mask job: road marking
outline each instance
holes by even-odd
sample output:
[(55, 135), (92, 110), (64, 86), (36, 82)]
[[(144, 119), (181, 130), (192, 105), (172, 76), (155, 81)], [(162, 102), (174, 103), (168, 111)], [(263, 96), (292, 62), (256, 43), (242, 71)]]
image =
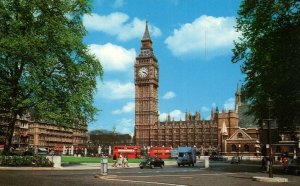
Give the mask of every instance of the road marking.
[(188, 186), (186, 185), (181, 185), (169, 183), (152, 182), (142, 181), (127, 180), (121, 179), (123, 180), (111, 178), (101, 177), (101, 179), (112, 181), (127, 182), (136, 183), (151, 184), (163, 185), (178, 186)]
[(194, 177), (192, 177), (178, 177), (184, 179), (190, 179)]
[[(189, 172), (200, 172), (205, 171), (204, 167), (203, 169), (198, 169), (188, 170), (184, 169), (182, 170), (166, 171), (152, 171), (148, 170), (142, 171), (134, 172), (135, 174), (138, 173), (136, 174), (149, 173), (174, 173)], [(134, 173), (131, 171), (126, 171), (122, 172), (112, 172), (114, 173), (121, 174)]]
[[(151, 175), (147, 176), (137, 175), (129, 176), (131, 175), (122, 176), (124, 175), (118, 175), (119, 178), (121, 177), (125, 177), (129, 178), (134, 177), (142, 177), (140, 178), (147, 177), (176, 177), (180, 176), (184, 177), (187, 175), (183, 175), (178, 174), (174, 175)], [(238, 173), (205, 173), (203, 174), (190, 174), (187, 176), (213, 176), (211, 175), (216, 176), (225, 175), (232, 174), (230, 175), (236, 174)], [(110, 176), (116, 177), (117, 175), (112, 175)]]

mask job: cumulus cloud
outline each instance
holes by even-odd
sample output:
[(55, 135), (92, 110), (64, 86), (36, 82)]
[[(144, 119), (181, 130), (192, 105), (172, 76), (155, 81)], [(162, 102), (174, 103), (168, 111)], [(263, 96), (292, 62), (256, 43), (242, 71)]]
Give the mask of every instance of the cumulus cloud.
[(116, 114), (129, 113), (134, 111), (135, 107), (135, 103), (133, 102), (128, 102), (128, 103), (121, 108), (121, 109), (114, 110), (112, 113), (112, 114)]
[(161, 121), (165, 121), (167, 118), (168, 114), (170, 114), (171, 120), (179, 121), (181, 118), (181, 120), (185, 120), (185, 113), (184, 113), (179, 110), (174, 110), (169, 113), (159, 113), (159, 120)]
[(221, 55), (230, 52), (230, 50), (233, 46), (233, 40), (237, 39), (239, 35), (235, 30), (234, 27), (236, 24), (235, 17), (215, 17), (204, 15), (202, 15), (191, 23), (187, 23), (183, 25), (178, 29), (175, 29), (172, 35), (165, 40), (165, 44), (167, 44), (167, 46), (175, 56), (181, 56), (192, 55), (196, 56), (213, 55)]
[(173, 91), (169, 91), (161, 98), (166, 99), (171, 99), (175, 97), (176, 95)]
[(227, 100), (225, 102), (223, 106), (224, 106), (225, 110), (233, 110), (235, 107), (235, 98), (232, 97)]
[(116, 127), (116, 131), (124, 134), (131, 134), (129, 135), (133, 136), (134, 125), (135, 125), (133, 120), (131, 119), (125, 118), (123, 118), (119, 120), (118, 119)]
[(90, 53), (94, 54), (99, 60), (103, 66), (104, 70), (111, 71), (125, 71), (133, 67), (133, 64), (135, 60), (136, 54), (136, 53), (135, 49), (128, 49), (128, 50), (120, 46), (111, 44), (112, 43), (108, 43), (104, 45), (102, 45), (92, 44), (88, 46), (89, 48)]
[(116, 81), (106, 81), (102, 83), (104, 84), (98, 84), (97, 87), (99, 93), (98, 95), (103, 98), (115, 100), (122, 99), (133, 99), (134, 97), (134, 84), (130, 82), (125, 83), (121, 83), (121, 82), (114, 80)]
[[(137, 38), (141, 38), (145, 30), (145, 21), (138, 18), (134, 18), (130, 21), (128, 15), (120, 12), (115, 12), (108, 15), (99, 15), (94, 13), (90, 15), (84, 15), (83, 18), (83, 23), (87, 30), (91, 30), (105, 32), (105, 33), (110, 35), (115, 36), (120, 40), (122, 41), (126, 41)], [(149, 24), (149, 31), (151, 35), (151, 36), (156, 37), (161, 35), (161, 32), (159, 28)]]

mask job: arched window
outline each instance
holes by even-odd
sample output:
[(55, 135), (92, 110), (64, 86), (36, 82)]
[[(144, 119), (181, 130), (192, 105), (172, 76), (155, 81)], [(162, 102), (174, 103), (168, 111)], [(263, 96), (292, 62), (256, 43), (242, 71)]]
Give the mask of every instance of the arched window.
[(243, 138), (243, 137), (242, 133), (238, 133), (237, 136), (237, 138)]
[(234, 145), (231, 145), (231, 151), (236, 152), (237, 150), (237, 149), (236, 145), (232, 144)]
[(244, 146), (244, 150), (245, 152), (249, 152), (249, 145), (245, 144)]

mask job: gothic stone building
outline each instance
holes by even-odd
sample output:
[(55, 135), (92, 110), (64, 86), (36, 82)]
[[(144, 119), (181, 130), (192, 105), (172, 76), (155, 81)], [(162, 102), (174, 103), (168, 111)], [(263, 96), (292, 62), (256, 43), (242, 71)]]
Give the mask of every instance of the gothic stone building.
[(170, 146), (174, 147), (181, 146), (194, 146), (206, 154), (213, 154), (215, 153), (227, 155), (235, 155), (238, 153), (244, 153), (248, 155), (253, 155), (257, 152), (258, 144), (258, 133), (256, 128), (239, 128), (239, 122), (238, 107), (241, 106), (241, 100), (239, 92), (236, 93), (236, 110), (224, 111), (219, 113), (218, 109), (213, 109), (211, 113), (211, 120), (202, 120), (200, 114), (196, 112), (194, 116), (186, 112), (185, 121), (173, 121), (169, 116), (165, 122), (159, 122), (158, 105), (159, 69), (158, 60), (154, 54), (151, 40), (148, 28), (148, 22), (146, 22), (146, 26), (144, 34), (141, 41), (141, 47), (139, 55), (136, 57), (136, 61), (134, 66), (135, 74), (135, 134), (134, 136), (135, 144), (143, 147), (150, 146)]

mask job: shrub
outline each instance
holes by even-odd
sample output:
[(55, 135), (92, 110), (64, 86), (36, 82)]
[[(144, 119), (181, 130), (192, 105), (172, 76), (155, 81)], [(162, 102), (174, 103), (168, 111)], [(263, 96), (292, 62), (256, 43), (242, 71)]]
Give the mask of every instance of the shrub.
[(23, 165), (23, 157), (21, 156), (13, 156), (12, 159), (12, 166), (18, 166), (16, 167), (21, 166)]
[(0, 165), (3, 166), (13, 166), (17, 167), (22, 166), (27, 166), (44, 167), (53, 167), (53, 162), (50, 161), (47, 157), (43, 156), (1, 156), (0, 161)]
[(52, 162), (47, 158), (44, 156), (33, 156), (32, 161), (32, 165), (36, 167), (53, 167), (53, 162)]

